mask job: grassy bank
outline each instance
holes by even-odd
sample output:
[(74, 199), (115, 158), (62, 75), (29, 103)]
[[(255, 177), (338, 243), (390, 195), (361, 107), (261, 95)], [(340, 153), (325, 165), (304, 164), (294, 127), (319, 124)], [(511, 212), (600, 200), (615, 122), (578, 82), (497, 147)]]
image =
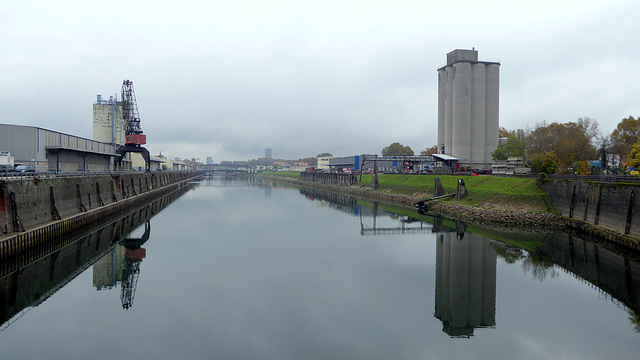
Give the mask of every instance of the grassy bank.
[[(433, 192), (436, 178), (439, 178), (446, 192), (451, 194), (456, 190), (458, 179), (464, 179), (469, 195), (458, 201), (451, 199), (444, 202), (489, 209), (537, 212), (548, 212), (553, 211), (553, 207), (547, 195), (537, 184), (535, 179), (528, 178), (481, 176), (425, 175), (380, 174), (378, 179), (379, 187), (377, 191), (412, 196), (427, 199)], [(299, 179), (300, 175), (296, 172), (268, 172), (264, 174)], [(358, 176), (358, 185), (363, 186), (370, 186), (372, 179), (372, 174)]]
[[(464, 179), (469, 195), (459, 201), (451, 200), (449, 202), (476, 207), (483, 207), (507, 210), (522, 210), (538, 212), (552, 211), (552, 207), (547, 195), (537, 184), (535, 179), (529, 178), (483, 176), (424, 175), (380, 174), (379, 179), (379, 184), (382, 191), (387, 189), (395, 193), (417, 196), (427, 198), (433, 193), (436, 178), (439, 178), (446, 192), (455, 192), (459, 178)], [(362, 176), (362, 184), (371, 184), (372, 175)]]

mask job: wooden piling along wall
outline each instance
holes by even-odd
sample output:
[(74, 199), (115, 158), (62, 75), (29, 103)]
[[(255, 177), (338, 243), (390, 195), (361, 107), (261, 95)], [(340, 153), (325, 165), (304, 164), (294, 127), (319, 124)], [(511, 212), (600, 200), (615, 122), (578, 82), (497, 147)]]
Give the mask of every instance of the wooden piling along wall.
[(543, 186), (544, 190), (548, 193), (556, 209), (567, 217), (581, 220), (587, 223), (604, 227), (619, 233), (640, 237), (640, 186), (625, 184), (616, 184), (560, 180), (547, 182)]
[(184, 185), (187, 181), (201, 175), (196, 170), (182, 172), (117, 174), (113, 175), (93, 175), (69, 177), (17, 179), (0, 181), (0, 256), (8, 255), (13, 249), (31, 247), (44, 239), (59, 236), (102, 219), (108, 216), (126, 211), (140, 201), (147, 201), (152, 198), (174, 190)]
[(351, 186), (357, 182), (357, 174), (324, 173), (316, 173), (300, 172), (300, 180), (318, 183), (334, 185), (343, 186)]
[(313, 200), (324, 200), (330, 203), (330, 206), (339, 207), (345, 207), (354, 210), (357, 206), (357, 200), (353, 196), (346, 194), (339, 193), (327, 190), (307, 187), (302, 186), (299, 190), (300, 193)]

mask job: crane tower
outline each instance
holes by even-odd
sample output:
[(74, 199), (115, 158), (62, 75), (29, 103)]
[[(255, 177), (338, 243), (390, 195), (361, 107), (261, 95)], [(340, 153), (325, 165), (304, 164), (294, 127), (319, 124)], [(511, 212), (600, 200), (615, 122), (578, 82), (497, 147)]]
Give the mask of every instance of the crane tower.
[(124, 80), (121, 91), (122, 101), (122, 108), (124, 124), (125, 138), (125, 144), (116, 150), (119, 157), (118, 161), (121, 162), (125, 154), (135, 152), (139, 153), (143, 156), (145, 163), (146, 171), (150, 171), (150, 155), (147, 149), (142, 146), (146, 144), (146, 138), (140, 126), (140, 120), (137, 103), (132, 80)]

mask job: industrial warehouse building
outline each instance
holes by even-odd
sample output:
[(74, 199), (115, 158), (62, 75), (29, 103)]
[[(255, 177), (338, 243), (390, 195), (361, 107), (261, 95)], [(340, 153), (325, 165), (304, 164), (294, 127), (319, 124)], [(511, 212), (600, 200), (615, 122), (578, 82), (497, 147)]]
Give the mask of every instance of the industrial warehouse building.
[(491, 169), (492, 163), (491, 153), (498, 147), (499, 112), (499, 73), (500, 63), (495, 61), (478, 61), (478, 50), (463, 50), (457, 49), (447, 54), (447, 64), (438, 69), (438, 145), (439, 153), (449, 155), (458, 159), (460, 167), (467, 167), (471, 169)]
[(414, 173), (426, 170), (433, 170), (435, 163), (434, 157), (428, 156), (387, 156), (365, 155), (353, 155), (355, 156), (337, 157), (329, 158), (329, 171), (336, 172), (345, 172), (372, 171), (376, 165), (379, 172), (393, 173), (397, 172), (401, 173), (410, 172)]
[(7, 151), (11, 153), (16, 164), (33, 165), (37, 171), (73, 172), (81, 171), (108, 171), (113, 168), (113, 158), (116, 152), (113, 145), (37, 127), (5, 124), (0, 124), (0, 151)]
[[(0, 124), (0, 152), (9, 152), (14, 159), (15, 164), (33, 165), (38, 172), (55, 172), (62, 173), (82, 171), (91, 172), (114, 171), (115, 148), (110, 144), (37, 127), (5, 124)], [(176, 159), (169, 159), (161, 155), (151, 157), (150, 169), (154, 171), (165, 170), (186, 170), (193, 167), (183, 161)], [(126, 160), (130, 169), (144, 171), (145, 164), (141, 156)]]

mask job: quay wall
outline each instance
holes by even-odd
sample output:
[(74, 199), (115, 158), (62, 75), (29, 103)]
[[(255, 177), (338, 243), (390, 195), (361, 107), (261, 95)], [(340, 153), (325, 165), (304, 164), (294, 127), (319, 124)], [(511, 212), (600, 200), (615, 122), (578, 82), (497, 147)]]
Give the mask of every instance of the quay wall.
[(555, 207), (562, 215), (591, 225), (595, 225), (619, 233), (636, 237), (640, 237), (640, 186), (629, 184), (621, 184), (590, 182), (575, 180), (554, 180), (543, 183), (543, 188), (549, 196)]
[[(188, 185), (163, 196), (156, 197), (150, 202), (138, 200), (131, 211), (118, 213), (117, 218), (93, 223), (91, 227), (79, 232), (71, 232), (63, 236), (51, 239), (0, 261), (0, 330), (10, 324), (6, 322), (27, 307), (36, 306), (42, 302), (114, 248), (121, 240), (126, 239), (133, 230), (149, 221), (150, 219), (192, 188)], [(151, 234), (151, 224), (145, 226), (145, 232)], [(178, 183), (167, 188), (179, 186)]]
[[(197, 171), (177, 171), (175, 172), (137, 173), (90, 174), (78, 176), (34, 177), (18, 179), (7, 179), (0, 182), (0, 241), (5, 237), (17, 234), (61, 220), (67, 220), (80, 214), (89, 213), (129, 199), (134, 199), (141, 195), (156, 191), (171, 185), (191, 179), (201, 174)], [(91, 214), (93, 217), (102, 215)]]

